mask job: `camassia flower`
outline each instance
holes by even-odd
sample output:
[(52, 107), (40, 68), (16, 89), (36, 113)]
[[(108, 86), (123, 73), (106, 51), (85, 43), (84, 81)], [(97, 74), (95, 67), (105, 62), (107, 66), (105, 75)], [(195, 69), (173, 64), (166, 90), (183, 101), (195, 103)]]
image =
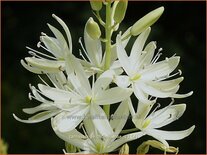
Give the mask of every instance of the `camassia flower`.
[(150, 113), (151, 110), (153, 106), (153, 102), (152, 104), (146, 103), (139, 103), (138, 106), (136, 114), (132, 106), (131, 102), (129, 102), (131, 114), (132, 114), (132, 120), (136, 127), (146, 134), (153, 137), (163, 143), (166, 147), (167, 148), (169, 148), (169, 145), (166, 140), (178, 140), (182, 139), (186, 137), (192, 133), (195, 127), (194, 125), (188, 129), (187, 130), (179, 131), (164, 131), (156, 128), (160, 128), (173, 122), (180, 118), (183, 114), (186, 108), (186, 104), (182, 104), (172, 105), (173, 101), (167, 106), (159, 110), (156, 109), (160, 106), (159, 104), (157, 108), (156, 108)]
[(123, 144), (129, 141), (131, 141), (139, 138), (146, 134), (142, 133), (144, 132), (138, 132), (125, 135), (121, 137), (118, 136), (119, 134), (122, 130), (128, 118), (129, 113), (128, 104), (128, 100), (124, 100), (119, 106), (115, 112), (112, 119), (111, 118), (110, 123), (107, 118), (102, 118), (110, 124), (110, 128), (109, 126), (102, 126), (106, 129), (104, 130), (109, 130), (113, 129), (113, 131), (111, 135), (106, 137), (101, 134), (96, 129), (93, 122), (93, 119), (99, 119), (96, 117), (94, 117), (90, 115), (87, 115), (83, 122), (84, 122), (84, 126), (82, 126), (82, 127), (84, 134), (76, 130), (73, 130), (69, 132), (60, 132), (58, 128), (58, 125), (55, 119), (52, 119), (52, 126), (55, 132), (58, 136), (59, 137), (68, 143), (73, 145), (81, 149), (81, 152), (78, 152), (79, 154), (84, 153), (96, 154), (97, 153), (108, 153), (114, 151)]
[[(109, 70), (104, 73), (94, 82), (91, 87), (87, 77), (80, 63), (72, 54), (68, 54), (66, 61), (66, 68), (67, 78), (72, 86), (67, 88), (69, 90), (63, 90), (59, 88), (49, 87), (51, 86), (39, 84), (38, 86), (39, 90), (32, 87), (32, 91), (34, 98), (43, 103), (39, 106), (34, 108), (24, 109), (24, 112), (31, 114), (38, 112), (40, 113), (32, 117), (27, 120), (22, 120), (18, 118), (14, 115), (15, 118), (20, 121), (26, 123), (36, 123), (55, 116), (54, 119), (57, 125), (57, 127), (61, 132), (65, 132), (73, 130), (84, 118), (89, 112), (92, 117), (97, 116), (101, 118), (107, 118), (104, 111), (99, 105), (105, 105), (117, 103), (122, 101), (129, 97), (132, 93), (131, 89), (127, 88), (114, 87), (107, 89), (108, 85), (112, 82), (112, 77)], [(108, 122), (104, 119), (92, 119), (93, 122), (98, 131), (103, 135), (109, 135), (113, 132)], [(47, 98), (43, 98), (42, 95), (46, 97)], [(43, 110), (45, 112), (39, 112)]]
[(168, 80), (181, 72), (169, 75), (174, 71), (178, 64), (180, 60), (180, 56), (173, 56), (164, 60), (157, 62), (161, 54), (160, 51), (153, 57), (156, 47), (155, 42), (151, 42), (147, 44), (145, 48), (143, 48), (151, 29), (148, 28), (138, 36), (131, 50), (130, 56), (128, 56), (122, 44), (120, 35), (118, 35), (116, 41), (118, 58), (120, 63), (127, 75), (122, 75), (115, 77), (115, 81), (119, 87), (129, 87), (130, 83), (136, 96), (140, 101), (144, 102), (148, 102), (148, 94), (154, 97), (165, 98), (169, 97), (176, 98), (181, 98), (186, 97), (192, 95), (192, 91), (186, 94), (176, 94), (179, 88), (179, 84), (183, 79), (183, 77), (177, 78), (172, 80)]
[[(21, 64), (28, 70), (34, 73), (40, 74), (47, 73), (54, 73), (62, 71), (66, 70), (65, 69), (65, 58), (68, 53), (72, 53), (72, 41), (70, 32), (67, 26), (66, 25), (60, 18), (53, 14), (52, 16), (55, 18), (65, 31), (67, 38), (67, 42), (65, 39), (63, 35), (59, 30), (52, 26), (53, 25), (48, 24), (48, 26), (53, 33), (55, 37), (51, 37), (42, 32), (42, 36), (40, 36), (40, 41), (37, 45), (38, 48), (44, 49), (47, 53), (51, 53), (50, 54), (46, 54), (28, 47), (26, 48), (29, 50), (29, 54), (30, 54), (34, 57), (26, 57), (25, 60), (21, 60)], [(43, 43), (44, 45), (41, 44)]]

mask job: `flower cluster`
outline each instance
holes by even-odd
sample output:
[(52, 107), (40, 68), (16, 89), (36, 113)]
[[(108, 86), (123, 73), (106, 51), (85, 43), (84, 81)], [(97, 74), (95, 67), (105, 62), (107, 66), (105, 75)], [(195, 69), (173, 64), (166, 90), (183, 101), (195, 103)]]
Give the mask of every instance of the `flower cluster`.
[[(123, 154), (127, 154), (129, 149), (125, 143), (136, 140), (145, 135), (152, 136), (155, 140), (145, 142), (138, 147), (138, 153), (146, 153), (147, 151), (141, 151), (144, 144), (149, 147), (150, 145), (168, 152), (176, 152), (177, 149), (169, 145), (167, 140), (180, 140), (191, 134), (195, 126), (182, 131), (165, 131), (158, 129), (173, 122), (182, 116), (186, 108), (186, 104), (173, 104), (175, 98), (183, 98), (192, 95), (192, 91), (186, 94), (178, 94), (179, 87), (184, 78), (180, 77), (181, 71), (173, 73), (180, 61), (180, 57), (175, 55), (171, 57), (160, 60), (162, 48), (156, 52), (156, 42), (152, 41), (146, 44), (146, 42), (151, 30), (150, 26), (157, 21), (164, 11), (164, 7), (160, 7), (147, 14), (124, 32), (118, 32), (113, 45), (111, 39), (113, 32), (117, 31), (120, 24), (124, 18), (127, 7), (127, 1), (108, 1), (104, 2), (100, 1), (91, 1), (90, 3), (99, 24), (90, 17), (86, 23), (84, 31), (84, 44), (80, 38), (79, 42), (81, 46), (80, 54), (80, 58), (75, 57), (73, 54), (72, 40), (70, 32), (67, 26), (60, 18), (53, 14), (54, 19), (61, 25), (65, 33), (64, 35), (56, 28), (49, 24), (48, 25), (54, 36), (52, 37), (44, 33), (41, 34), (37, 47), (44, 50), (43, 52), (27, 47), (32, 57), (27, 57), (20, 62), (28, 71), (41, 75), (46, 75), (52, 84), (47, 83), (41, 78), (44, 84), (38, 84), (37, 88), (30, 85), (31, 93), (29, 93), (29, 99), (35, 99), (41, 103), (39, 106), (22, 109), (26, 114), (35, 114), (26, 120), (21, 119), (14, 114), (13, 115), (16, 120), (26, 123), (37, 123), (51, 118), (52, 127), (57, 136), (66, 142), (66, 153), (107, 153), (115, 151), (123, 145), (120, 151)], [(171, 98), (172, 102), (168, 105), (160, 109), (160, 104), (156, 102), (158, 98)], [(131, 37), (136, 37), (130, 52), (126, 52), (126, 47)], [(106, 19), (104, 23), (99, 13), (104, 4), (106, 7)], [(134, 129), (123, 129), (130, 117), (134, 125)], [(113, 114), (110, 113), (110, 105), (116, 104), (117, 108)], [(105, 38), (102, 37), (102, 33), (98, 24), (105, 28)], [(132, 94), (137, 98), (137, 103), (132, 103)]]

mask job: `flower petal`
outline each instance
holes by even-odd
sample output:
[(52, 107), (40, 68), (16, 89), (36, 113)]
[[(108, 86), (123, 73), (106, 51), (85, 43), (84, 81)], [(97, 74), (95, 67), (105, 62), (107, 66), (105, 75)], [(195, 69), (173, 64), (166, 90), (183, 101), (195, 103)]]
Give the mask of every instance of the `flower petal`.
[(132, 90), (128, 88), (125, 88), (115, 87), (113, 88), (112, 88), (102, 92), (102, 93), (95, 97), (95, 102), (100, 105), (104, 105), (116, 103), (122, 101), (126, 99), (132, 94)]
[(130, 84), (131, 83), (128, 76), (124, 75), (119, 75), (121, 76), (115, 76), (114, 82), (120, 87), (125, 88), (127, 88)]
[(49, 111), (54, 110), (58, 108), (51, 103), (42, 103), (41, 105), (31, 108), (24, 108), (23, 111), (24, 112), (28, 114), (33, 114), (40, 111), (51, 110)]
[(186, 109), (186, 104), (179, 104), (177, 105), (172, 105), (168, 106), (165, 108), (159, 110), (150, 115), (150, 116), (147, 118), (151, 120), (151, 124), (147, 127), (152, 128), (159, 128), (169, 124), (172, 122), (173, 122), (181, 117)]
[(69, 54), (67, 59), (66, 60), (66, 70), (68, 77), (68, 78), (71, 82), (76, 90), (84, 96), (86, 96), (90, 94), (91, 94), (91, 87), (89, 83), (88, 79), (83, 68), (80, 63), (77, 59), (76, 57), (71, 54)]
[(51, 60), (41, 59), (33, 57), (26, 57), (25, 59), (27, 63), (31, 66), (36, 68), (45, 73), (53, 73), (63, 71), (65, 70), (65, 62), (63, 61), (57, 61)]
[(54, 14), (51, 16), (56, 19), (63, 28), (66, 33), (68, 41), (70, 52), (71, 54), (72, 52), (72, 40), (70, 32), (67, 26), (64, 22), (64, 21)]
[(180, 57), (176, 56), (174, 56), (172, 57), (167, 59), (153, 64), (145, 67), (146, 68), (139, 73), (143, 76), (140, 77), (145, 80), (155, 80), (169, 75), (177, 66), (180, 60)]
[(121, 37), (118, 35), (116, 39), (116, 43), (117, 53), (118, 58), (120, 63), (127, 74), (130, 75), (131, 71), (130, 66), (130, 61), (127, 55), (123, 45), (121, 41)]
[(95, 104), (93, 104), (92, 106), (91, 104), (90, 112), (91, 118), (92, 116), (92, 120), (94, 124), (94, 125), (101, 135), (106, 136), (104, 137), (108, 137), (112, 135), (113, 135), (113, 131), (111, 127), (109, 122), (105, 113), (101, 107)]
[(184, 138), (190, 135), (193, 131), (195, 127), (195, 125), (194, 125), (188, 129), (180, 131), (162, 131), (164, 130), (151, 129), (150, 132), (151, 136), (154, 135), (159, 136), (159, 137), (164, 139), (167, 140), (179, 140)]
[(145, 135), (145, 133), (141, 132), (135, 132), (137, 133), (133, 133), (125, 135), (115, 141), (111, 143), (108, 149), (108, 152), (110, 152), (114, 150), (123, 144), (130, 141), (138, 139)]
[(25, 123), (38, 123), (48, 119), (56, 115), (61, 111), (59, 110), (55, 110), (53, 111), (45, 111), (37, 114), (31, 117), (27, 120), (23, 120), (19, 118), (14, 114), (13, 115), (14, 118), (18, 121)]
[(67, 142), (73, 145), (82, 149), (87, 150), (87, 148), (85, 144), (87, 143), (87, 140), (85, 140), (86, 138), (83, 134), (79, 132), (75, 129), (71, 131), (65, 132), (60, 132), (57, 127), (57, 125), (54, 119), (52, 119), (51, 122), (53, 130), (54, 130), (58, 137)]
[(122, 102), (116, 110), (114, 114), (113, 113), (113, 117), (110, 121), (111, 127), (112, 127), (114, 132), (118, 135), (121, 131), (126, 123), (127, 120), (129, 115), (128, 100), (126, 100)]
[(43, 95), (49, 98), (54, 101), (64, 101), (69, 103), (70, 99), (75, 96), (73, 95), (75, 94), (73, 94), (68, 91), (63, 90), (56, 88), (52, 88), (52, 87), (41, 84), (38, 84), (38, 88), (39, 88)]
[(140, 61), (140, 58), (142, 50), (147, 39), (151, 30), (150, 26), (148, 29), (147, 29), (139, 35), (133, 45), (130, 55), (129, 60), (130, 60), (130, 64), (133, 68), (134, 66), (137, 62), (138, 61)]
[(72, 112), (63, 112), (58, 115), (54, 118), (54, 121), (56, 121), (57, 127), (60, 132), (67, 132), (72, 130), (75, 129), (76, 126), (83, 120), (85, 116), (88, 112), (89, 111), (89, 107), (87, 106), (82, 106), (82, 108), (78, 108)]

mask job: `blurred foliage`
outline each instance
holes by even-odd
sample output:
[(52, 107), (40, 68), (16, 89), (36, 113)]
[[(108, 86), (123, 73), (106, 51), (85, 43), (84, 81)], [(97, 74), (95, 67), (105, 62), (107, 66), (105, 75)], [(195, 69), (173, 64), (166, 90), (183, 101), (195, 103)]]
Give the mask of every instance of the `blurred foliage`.
[(0, 154), (7, 154), (8, 146), (3, 139), (0, 139)]
[[(20, 64), (20, 60), (29, 55), (28, 54), (25, 46), (29, 46), (35, 49), (41, 32), (51, 33), (45, 24), (48, 23), (58, 27), (58, 23), (50, 16), (54, 13), (63, 19), (69, 27), (73, 38), (73, 53), (78, 55), (78, 50), (80, 46), (78, 42), (79, 37), (83, 37), (84, 24), (90, 16), (93, 16), (89, 2), (1, 2), (2, 20), (2, 55), (1, 59), (2, 69), (2, 98), (1, 103), (2, 121), (2, 135), (9, 144), (8, 153), (63, 153), (64, 142), (55, 135), (50, 125), (50, 120), (36, 124), (23, 124), (13, 119), (12, 112), (23, 118), (29, 117), (21, 111), (22, 107), (34, 107), (37, 103), (28, 99), (27, 95), (29, 91), (29, 83), (35, 85), (40, 82), (37, 76), (25, 70)], [(152, 26), (152, 31), (149, 40), (156, 40), (158, 46), (163, 48), (162, 60), (167, 56), (171, 56), (175, 53), (181, 56), (181, 60), (179, 67), (183, 72), (185, 79), (181, 84), (180, 93), (186, 93), (193, 89), (194, 93), (190, 98), (176, 100), (176, 103), (182, 103), (183, 102), (187, 104), (187, 109), (183, 117), (174, 123), (164, 128), (167, 130), (182, 130), (187, 128), (194, 124), (196, 125), (195, 131), (188, 137), (179, 141), (170, 141), (171, 146), (179, 147), (180, 153), (205, 153), (206, 121), (205, 109), (206, 104), (205, 100), (206, 94), (205, 90), (206, 80), (205, 74), (206, 70), (205, 65), (206, 57), (205, 48), (206, 12), (205, 1), (201, 2), (141, 2), (129, 1), (128, 8), (125, 19), (121, 25), (120, 30), (124, 31), (141, 17), (150, 11), (160, 6), (164, 6), (165, 10), (164, 14), (156, 24)], [(149, 137), (145, 136), (139, 140), (135, 141), (129, 143), (131, 153), (135, 153), (138, 146)], [(158, 100), (161, 104), (166, 105), (170, 103), (170, 100)], [(128, 123), (126, 128), (132, 127), (132, 123)], [(162, 153), (152, 149), (151, 153)]]

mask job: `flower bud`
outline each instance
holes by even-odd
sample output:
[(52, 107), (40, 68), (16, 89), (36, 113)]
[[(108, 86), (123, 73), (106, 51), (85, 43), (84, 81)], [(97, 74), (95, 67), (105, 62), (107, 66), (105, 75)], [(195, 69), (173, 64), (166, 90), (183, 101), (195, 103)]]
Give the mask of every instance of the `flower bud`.
[(102, 7), (102, 1), (100, 0), (90, 0), (90, 4), (92, 9), (95, 11), (100, 11)]
[(172, 146), (166, 147), (168, 146), (166, 146), (162, 143), (158, 141), (154, 140), (149, 140), (147, 141), (142, 143), (137, 149), (137, 154), (146, 154), (149, 150), (149, 146), (156, 148), (165, 152), (175, 153), (177, 154), (179, 150), (177, 150), (179, 149)]
[(75, 146), (66, 142), (65, 143), (65, 147), (67, 152), (70, 153), (76, 153), (77, 149)]
[(98, 24), (94, 21), (92, 17), (90, 17), (86, 24), (86, 31), (91, 38), (95, 40), (95, 39), (99, 39), (101, 35), (101, 31)]
[(155, 23), (160, 17), (164, 11), (164, 7), (160, 7), (150, 12), (146, 15), (140, 19), (132, 26), (131, 31), (131, 35), (136, 36), (138, 35), (146, 29)]
[(121, 148), (119, 152), (119, 155), (121, 155), (126, 154), (124, 155), (129, 154), (129, 148), (128, 144), (124, 144)]
[(122, 23), (120, 22), (124, 19), (126, 11), (127, 10), (128, 0), (120, 0), (117, 5), (115, 10), (114, 17), (113, 17), (115, 22), (118, 23)]

